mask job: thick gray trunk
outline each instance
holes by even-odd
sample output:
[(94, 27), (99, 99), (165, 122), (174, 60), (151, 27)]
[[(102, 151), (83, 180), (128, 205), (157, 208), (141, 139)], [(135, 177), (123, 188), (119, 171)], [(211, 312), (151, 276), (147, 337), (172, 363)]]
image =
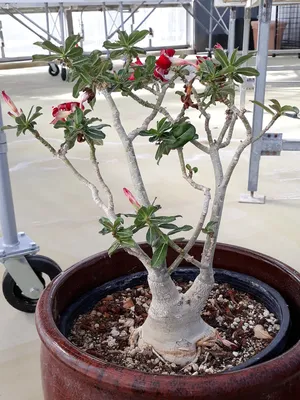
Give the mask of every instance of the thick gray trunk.
[(207, 282), (203, 282), (196, 301), (191, 301), (185, 294), (181, 294), (167, 272), (163, 273), (161, 270), (159, 274), (150, 270), (148, 277), (149, 286), (152, 294), (152, 300), (147, 318), (141, 329), (139, 343), (139, 347), (150, 346), (162, 356), (166, 360), (170, 362), (174, 362), (179, 365), (185, 365), (190, 362), (195, 358), (197, 351), (197, 341), (212, 334), (213, 329), (202, 320), (201, 315), (202, 310), (205, 305), (214, 281)]

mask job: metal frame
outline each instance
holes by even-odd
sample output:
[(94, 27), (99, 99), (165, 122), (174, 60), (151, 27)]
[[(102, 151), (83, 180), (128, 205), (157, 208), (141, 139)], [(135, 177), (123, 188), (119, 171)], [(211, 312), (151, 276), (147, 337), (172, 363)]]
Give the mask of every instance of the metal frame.
[[(282, 135), (266, 133), (261, 139), (254, 142), (251, 146), (251, 148), (248, 177), (248, 191), (251, 193), (241, 195), (240, 202), (248, 203), (261, 204), (265, 203), (265, 196), (257, 194), (259, 173), (260, 160), (261, 156), (268, 155), (280, 155), (281, 151), (300, 151), (300, 141), (290, 140), (282, 140)], [(274, 54), (274, 52), (268, 50), (269, 32), (271, 19), (272, 5), (272, 0), (260, 0), (259, 25), (259, 31), (256, 62), (256, 67), (261, 74), (256, 78), (255, 89), (255, 100), (264, 103), (265, 97), (265, 90), (267, 85), (278, 86), (299, 86), (300, 82), (276, 82), (268, 83), (266, 79), (267, 69), (275, 71), (284, 69), (285, 70), (290, 69), (287, 67), (274, 66), (268, 68), (268, 53)], [(264, 112), (262, 108), (254, 104), (252, 129), (254, 138), (260, 135), (263, 125), (263, 116)], [(243, 86), (241, 94), (242, 94), (241, 105), (245, 104), (245, 89)], [(245, 36), (244, 38), (243, 54), (247, 53), (246, 48), (247, 46)]]
[[(42, 283), (32, 269), (25, 257), (27, 255), (35, 254), (39, 251), (39, 247), (23, 232), (17, 234), (17, 231), (12, 193), (9, 172), (7, 153), (6, 133), (0, 130), (0, 219), (2, 231), (2, 237), (0, 240), (0, 260), (4, 265), (6, 269), (26, 297), (33, 299), (38, 299), (44, 288)], [(3, 126), (1, 103), (0, 106), (0, 126)]]

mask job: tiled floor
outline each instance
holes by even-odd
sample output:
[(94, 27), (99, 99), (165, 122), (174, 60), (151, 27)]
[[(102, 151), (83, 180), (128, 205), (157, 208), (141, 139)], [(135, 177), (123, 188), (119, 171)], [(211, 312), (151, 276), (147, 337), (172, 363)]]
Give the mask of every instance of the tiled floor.
[[(91, 254), (107, 248), (110, 238), (98, 236), (100, 213), (90, 197), (90, 193), (56, 160), (28, 135), (16, 138), (14, 132), (8, 131), (9, 157), (18, 228), (31, 236), (41, 247), (41, 253), (53, 258), (65, 269), (75, 262)], [(220, 236), (220, 241), (237, 244), (270, 254), (299, 270), (300, 244), (298, 229), (300, 222), (300, 153), (283, 153), (280, 157), (266, 157), (262, 159), (259, 187), (259, 192), (267, 195), (267, 205), (248, 205), (238, 203), (240, 193), (246, 192), (249, 150), (242, 157), (229, 188)], [(39, 342), (35, 329), (33, 316), (17, 312), (7, 304), (0, 292), (0, 400), (43, 400), (39, 371)], [(174, 212), (183, 214), (185, 222), (193, 225), (195, 220), (193, 213), (200, 197), (181, 179), (176, 157), (172, 156), (163, 159), (159, 167), (154, 163), (154, 147), (144, 138), (136, 140), (136, 150), (151, 199), (157, 196), (166, 214)], [(53, 129), (49, 124), (51, 120), (51, 106), (71, 99), (70, 85), (48, 75), (44, 68), (0, 72), (0, 87), (8, 92), (23, 110), (28, 110), (31, 104), (42, 105), (44, 114), (40, 122), (40, 131), (56, 147), (61, 140), (61, 132)], [(104, 147), (100, 149), (100, 163), (103, 173), (115, 194), (118, 209), (129, 209), (120, 189), (124, 186), (131, 187), (123, 150), (114, 131), (109, 129)], [(127, 98), (117, 96), (126, 129), (134, 128), (145, 114), (145, 110)], [(187, 161), (199, 167), (199, 176), (204, 184), (212, 184), (212, 172), (209, 160), (190, 145), (187, 151)], [(268, 90), (267, 98), (277, 98), (284, 103), (300, 106), (300, 88), (293, 87), (286, 89)], [(300, 138), (300, 121), (283, 117), (273, 128), (272, 132), (283, 132), (286, 138)], [(91, 177), (92, 172), (89, 165), (86, 145), (77, 145), (72, 152), (72, 159), (81, 171)], [(95, 112), (108, 124), (111, 120), (110, 112), (103, 99), (99, 98)], [(232, 146), (223, 151), (222, 158), (225, 163), (229, 160), (239, 139), (243, 137), (243, 132), (238, 125)], [(212, 114), (212, 127), (215, 132), (220, 127), (224, 112), (218, 107)], [(169, 112), (175, 113), (178, 108), (178, 97), (172, 93), (167, 96)], [(297, 71), (280, 73), (280, 79), (289, 80), (299, 79)], [(300, 63), (297, 58), (282, 59), (277, 57), (275, 63)], [(248, 99), (252, 98), (253, 92), (249, 91)], [(272, 79), (278, 79), (273, 72)]]

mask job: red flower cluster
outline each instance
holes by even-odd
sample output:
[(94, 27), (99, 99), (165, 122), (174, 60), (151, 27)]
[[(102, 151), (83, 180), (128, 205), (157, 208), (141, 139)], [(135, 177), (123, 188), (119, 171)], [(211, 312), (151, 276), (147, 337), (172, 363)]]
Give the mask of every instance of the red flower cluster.
[[(135, 67), (136, 66), (142, 66), (144, 65), (138, 56), (136, 59), (136, 62), (131, 64), (131, 66)], [(130, 75), (129, 79), (130, 81), (134, 81), (135, 80), (134, 73), (134, 72)]]
[(83, 107), (82, 103), (76, 102), (67, 102), (65, 103), (59, 104), (58, 106), (54, 107), (53, 106), (52, 115), (54, 118), (51, 122), (51, 124), (54, 124), (59, 121), (65, 121), (68, 116), (72, 113), (79, 107), (83, 110), (84, 110), (84, 105)]
[[(163, 82), (167, 82), (168, 80), (166, 77), (168, 74), (172, 65), (190, 65), (197, 69), (197, 65), (189, 61), (179, 58), (174, 58), (175, 53), (175, 49), (165, 49), (160, 51), (160, 55), (155, 63), (155, 68), (153, 73), (154, 77)], [(134, 67), (142, 66), (144, 65), (141, 60), (137, 58), (135, 63), (132, 63), (131, 66)], [(132, 73), (129, 78), (130, 82), (135, 80), (134, 73)]]
[(168, 81), (165, 77), (169, 72), (169, 71), (172, 65), (172, 58), (175, 54), (175, 50), (173, 49), (164, 49), (166, 50), (162, 50), (159, 57), (156, 61), (156, 66), (154, 70), (154, 76), (158, 79), (164, 82)]

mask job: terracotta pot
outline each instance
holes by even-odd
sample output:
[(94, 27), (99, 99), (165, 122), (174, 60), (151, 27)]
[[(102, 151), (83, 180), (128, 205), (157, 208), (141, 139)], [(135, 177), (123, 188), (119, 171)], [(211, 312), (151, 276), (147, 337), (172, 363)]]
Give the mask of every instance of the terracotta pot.
[[(299, 400), (300, 383), (300, 274), (278, 261), (261, 254), (234, 246), (219, 244), (216, 251), (214, 264), (215, 268), (220, 268), (248, 274), (268, 284), (280, 292), (289, 305), (293, 325), (288, 348), (281, 356), (261, 364), (243, 370), (201, 377), (171, 376), (156, 376), (102, 362), (80, 351), (63, 336), (57, 327), (62, 312), (77, 299), (90, 290), (115, 278), (143, 270), (138, 261), (122, 251), (118, 252), (111, 258), (104, 252), (78, 263), (53, 281), (44, 292), (38, 304), (36, 316), (37, 328), (42, 341), (41, 364), (45, 400), (122, 400), (151, 399), (192, 400), (254, 400)], [(204, 243), (198, 242), (191, 252), (195, 257), (200, 258)], [(168, 262), (172, 262), (175, 255), (171, 250), (168, 256)], [(148, 252), (148, 245), (143, 245)]]
[[(285, 22), (279, 22), (271, 21), (270, 25), (269, 36), (268, 49), (271, 50), (275, 50), (275, 36), (276, 38), (276, 49), (281, 49), (281, 44), (283, 37), (284, 31), (286, 27), (287, 23)], [(253, 21), (252, 20), (251, 25), (253, 32), (254, 47), (256, 51), (258, 44), (258, 32), (259, 26), (258, 21)]]

